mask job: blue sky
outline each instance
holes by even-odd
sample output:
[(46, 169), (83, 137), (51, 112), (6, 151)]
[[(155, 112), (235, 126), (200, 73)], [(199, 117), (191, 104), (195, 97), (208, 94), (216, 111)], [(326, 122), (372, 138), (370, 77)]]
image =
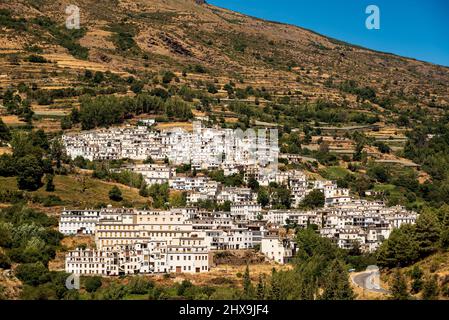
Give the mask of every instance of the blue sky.
[[(311, 0), (208, 0), (208, 3), (239, 12), (264, 19), (288, 23), (309, 29), (328, 36), (351, 43), (377, 50), (414, 58), (442, 65), (449, 66), (449, 0)], [(369, 14), (364, 13), (368, 5), (377, 5), (380, 10), (380, 30), (368, 30), (364, 24)]]

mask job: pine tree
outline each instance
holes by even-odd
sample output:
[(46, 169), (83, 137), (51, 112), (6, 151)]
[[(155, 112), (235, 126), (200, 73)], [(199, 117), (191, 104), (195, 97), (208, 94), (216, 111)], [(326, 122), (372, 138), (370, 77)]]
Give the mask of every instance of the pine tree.
[(109, 198), (114, 201), (122, 201), (123, 199), (121, 190), (116, 186), (114, 186), (109, 192)]
[(436, 275), (432, 277), (431, 277), (424, 282), (423, 286), (422, 299), (425, 300), (437, 300), (439, 291), (438, 286), (437, 277)]
[(392, 281), (391, 290), (391, 297), (389, 297), (393, 300), (407, 300), (410, 298), (410, 294), (409, 294), (405, 277), (402, 274), (399, 269), (397, 269), (394, 274), (393, 283)]
[(422, 278), (423, 274), (422, 270), (417, 266), (415, 265), (412, 270), (411, 269), (410, 275), (413, 280), (411, 287), (411, 291), (414, 295), (422, 290), (423, 281)]
[(416, 238), (419, 245), (419, 251), (422, 256), (426, 256), (430, 254), (436, 250), (439, 243), (441, 231), (440, 225), (437, 217), (436, 213), (429, 209), (422, 212), (416, 222)]

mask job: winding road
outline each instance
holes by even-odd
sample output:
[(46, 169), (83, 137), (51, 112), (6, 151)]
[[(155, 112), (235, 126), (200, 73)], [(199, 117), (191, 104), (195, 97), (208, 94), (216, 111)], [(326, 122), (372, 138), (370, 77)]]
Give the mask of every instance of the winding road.
[(354, 284), (363, 289), (369, 292), (379, 293), (384, 294), (388, 294), (389, 292), (390, 291), (384, 289), (379, 286), (376, 288), (377, 287), (373, 285), (372, 277), (375, 276), (375, 271), (366, 271), (364, 272), (351, 274), (351, 278)]

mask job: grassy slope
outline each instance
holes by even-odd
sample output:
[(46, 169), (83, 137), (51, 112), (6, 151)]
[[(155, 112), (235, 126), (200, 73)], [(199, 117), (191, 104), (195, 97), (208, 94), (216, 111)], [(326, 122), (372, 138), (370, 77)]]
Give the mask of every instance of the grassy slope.
[[(117, 185), (121, 190), (125, 201), (128, 201), (136, 206), (141, 206), (147, 203), (147, 199), (142, 197), (138, 194), (138, 190), (130, 187), (115, 183), (106, 182), (88, 177), (85, 177), (85, 183), (86, 189), (83, 193), (82, 183), (75, 176), (70, 175), (66, 176), (55, 176), (54, 181), (56, 189), (54, 192), (49, 192), (45, 191), (45, 185), (38, 190), (30, 193), (31, 195), (35, 195), (41, 197), (47, 197), (53, 195), (58, 197), (64, 202), (67, 207), (77, 207), (81, 208), (94, 206), (100, 203), (111, 204), (118, 206), (122, 205), (118, 202), (112, 202), (109, 198), (108, 194), (113, 185)], [(16, 178), (12, 177), (0, 177), (1, 190), (17, 190)]]

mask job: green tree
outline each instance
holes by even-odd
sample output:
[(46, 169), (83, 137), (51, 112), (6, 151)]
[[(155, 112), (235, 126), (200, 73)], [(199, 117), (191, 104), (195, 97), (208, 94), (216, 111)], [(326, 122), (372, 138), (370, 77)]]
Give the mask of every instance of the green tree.
[(149, 196), (148, 187), (146, 183), (144, 182), (143, 181), (139, 190), (139, 195), (143, 197), (147, 197)]
[(171, 207), (176, 208), (182, 207), (186, 206), (187, 199), (185, 193), (176, 192), (178, 193), (174, 193), (169, 196), (169, 203)]
[(28, 156), (34, 155), (37, 159), (41, 159), (43, 154), (42, 149), (38, 147), (33, 145), (33, 141), (30, 135), (23, 131), (14, 131), (12, 135), (11, 144), (13, 150), (13, 154), (14, 158), (18, 159), (23, 157)]
[(165, 184), (154, 184), (150, 186), (149, 191), (149, 195), (150, 195), (152, 199), (152, 203), (154, 208), (165, 208), (169, 202), (169, 187), (168, 183), (163, 183)]
[(429, 277), (428, 279), (424, 281), (423, 286), (422, 299), (425, 300), (437, 300), (438, 298), (439, 291), (438, 286), (438, 279), (436, 275)]
[(36, 263), (21, 264), (17, 267), (15, 273), (18, 279), (20, 279), (23, 283), (28, 285), (35, 286), (48, 282), (50, 279), (50, 274), (48, 270), (41, 261)]
[(266, 207), (269, 203), (270, 199), (269, 198), (268, 192), (264, 188), (260, 188), (258, 192), (257, 200), (259, 204), (263, 207)]
[(91, 277), (86, 277), (84, 281), (84, 286), (87, 292), (92, 293), (96, 292), (102, 285), (102, 278), (98, 276), (95, 276)]
[(290, 209), (291, 205), (291, 191), (283, 186), (279, 186), (279, 187), (274, 188), (271, 193), (271, 201), (272, 205), (276, 208), (283, 209)]
[(323, 287), (323, 292), (320, 298), (324, 300), (352, 300), (356, 297), (349, 282), (349, 275), (342, 262), (336, 259), (330, 264), (326, 275)]
[(46, 176), (46, 191), (49, 192), (54, 192), (55, 190), (55, 184), (54, 186), (53, 180), (54, 176), (50, 174), (49, 174), (47, 175)]
[(62, 139), (54, 139), (50, 147), (50, 153), (51, 157), (55, 162), (56, 160), (56, 167), (59, 168), (61, 167), (61, 162), (65, 157), (66, 156), (64, 146), (61, 140)]
[(423, 271), (418, 267), (420, 266), (415, 265), (412, 270), (411, 269), (410, 275), (413, 281), (412, 280), (411, 288), (411, 292), (415, 294), (421, 291), (422, 290), (423, 280), (422, 282)]
[(416, 238), (421, 256), (426, 256), (436, 251), (439, 245), (441, 230), (437, 216), (434, 210), (426, 209), (422, 211), (417, 220), (415, 230)]
[(247, 300), (253, 299), (254, 297), (254, 288), (252, 284), (250, 274), (249, 265), (247, 264), (244, 275), (243, 276), (243, 298)]
[(398, 268), (396, 269), (394, 273), (392, 283), (390, 289), (391, 293), (390, 294), (390, 299), (395, 300), (407, 300), (411, 297), (408, 291), (406, 279), (405, 278)]
[(325, 202), (325, 197), (322, 191), (318, 190), (313, 190), (303, 198), (302, 204), (304, 207), (311, 208), (319, 208), (324, 206)]
[(277, 272), (275, 268), (272, 268), (272, 272), (271, 277), (269, 292), (269, 299), (274, 300), (280, 300), (281, 294), (281, 290)]
[(256, 296), (258, 300), (264, 300), (265, 296), (265, 286), (262, 275), (260, 273), (256, 291)]
[(150, 289), (154, 288), (154, 283), (141, 276), (137, 276), (132, 278), (129, 282), (127, 286), (129, 293), (134, 294), (144, 294), (148, 293)]
[(24, 190), (34, 191), (38, 189), (42, 184), (42, 178), (44, 174), (43, 170), (40, 163), (34, 155), (28, 155), (21, 158), (17, 161), (17, 182), (19, 189)]
[(403, 267), (414, 263), (419, 257), (419, 246), (415, 234), (415, 227), (411, 225), (402, 225), (400, 228), (393, 230), (389, 238), (383, 242), (377, 252), (377, 256), (379, 265), (387, 267)]
[(11, 261), (8, 256), (1, 252), (0, 253), (0, 268), (3, 269), (10, 269), (11, 265)]
[(11, 133), (8, 127), (3, 121), (0, 117), (0, 142), (3, 141), (9, 141), (11, 138)]
[(258, 181), (253, 177), (255, 176), (251, 176), (248, 181), (248, 187), (255, 191), (257, 191), (259, 189), (259, 185)]

